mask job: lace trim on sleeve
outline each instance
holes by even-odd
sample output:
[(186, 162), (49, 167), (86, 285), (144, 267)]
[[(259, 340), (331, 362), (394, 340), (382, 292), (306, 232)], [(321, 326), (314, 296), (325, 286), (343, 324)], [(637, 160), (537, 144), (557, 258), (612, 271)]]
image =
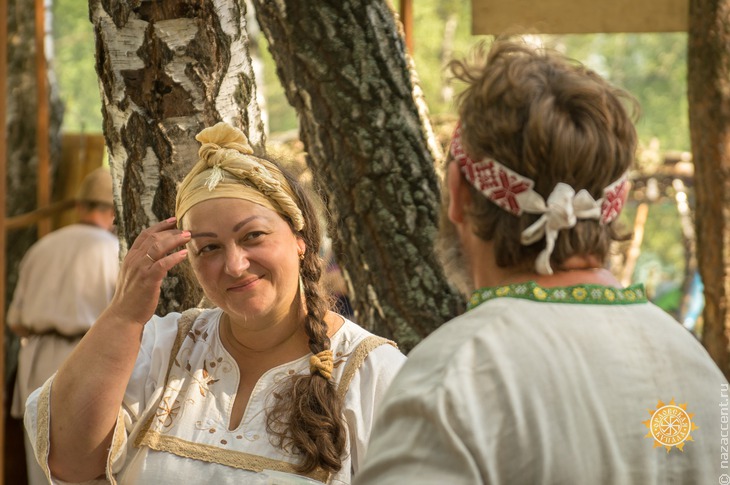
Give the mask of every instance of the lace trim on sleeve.
[(48, 463), (48, 458), (50, 447), (50, 431), (49, 427), (50, 421), (50, 396), (51, 386), (54, 379), (49, 379), (45, 384), (38, 398), (38, 408), (37, 425), (36, 442), (34, 447), (36, 458), (48, 481), (52, 483), (51, 473)]
[(386, 344), (392, 345), (397, 349), (397, 343), (375, 335), (370, 335), (361, 341), (357, 346), (348, 359), (337, 389), (337, 396), (342, 401), (347, 393), (351, 381), (357, 371), (362, 365), (369, 353), (376, 348)]

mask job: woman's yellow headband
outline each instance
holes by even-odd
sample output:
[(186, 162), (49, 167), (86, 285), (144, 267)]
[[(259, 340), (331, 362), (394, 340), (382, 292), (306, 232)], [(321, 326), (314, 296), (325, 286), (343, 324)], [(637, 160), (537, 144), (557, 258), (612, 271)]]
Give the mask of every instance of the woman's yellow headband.
[(301, 209), (295, 204), (293, 191), (278, 167), (269, 161), (256, 157), (245, 135), (239, 130), (223, 122), (219, 122), (215, 126), (204, 129), (195, 137), (202, 145), (199, 151), (200, 158), (182, 182), (177, 193), (175, 214), (179, 222), (191, 207), (205, 200), (217, 198), (233, 198), (251, 201), (275, 211), (290, 221), (297, 232), (305, 226)]

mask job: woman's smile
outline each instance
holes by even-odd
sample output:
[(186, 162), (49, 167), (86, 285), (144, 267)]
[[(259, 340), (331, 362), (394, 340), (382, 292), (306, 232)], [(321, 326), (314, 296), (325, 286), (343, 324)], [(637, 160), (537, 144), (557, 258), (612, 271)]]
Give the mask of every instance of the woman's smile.
[(227, 288), (227, 291), (232, 292), (243, 292), (254, 289), (256, 287), (263, 277), (253, 275), (255, 276), (248, 277), (244, 279), (239, 281)]

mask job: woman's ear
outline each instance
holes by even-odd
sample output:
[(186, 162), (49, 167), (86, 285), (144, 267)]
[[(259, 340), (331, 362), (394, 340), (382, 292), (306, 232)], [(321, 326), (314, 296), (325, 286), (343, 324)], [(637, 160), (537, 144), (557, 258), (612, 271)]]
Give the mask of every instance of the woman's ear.
[(298, 248), (298, 253), (300, 256), (300, 258), (302, 258), (306, 251), (306, 245), (304, 241), (301, 237), (297, 237), (296, 243)]
[(458, 225), (464, 223), (465, 215), (465, 210), (471, 203), (471, 195), (468, 189), (467, 183), (462, 174), (458, 163), (452, 162), (447, 166), (446, 187), (449, 197), (448, 216), (451, 222)]

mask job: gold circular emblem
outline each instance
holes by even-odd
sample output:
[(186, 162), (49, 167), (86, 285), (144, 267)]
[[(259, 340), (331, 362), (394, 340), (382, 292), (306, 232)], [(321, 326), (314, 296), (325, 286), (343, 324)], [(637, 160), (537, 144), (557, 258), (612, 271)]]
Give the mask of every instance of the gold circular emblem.
[(649, 410), (651, 414), (651, 418), (643, 423), (649, 428), (649, 432), (645, 437), (651, 437), (655, 440), (654, 447), (664, 446), (669, 451), (672, 447), (676, 447), (683, 452), (684, 441), (693, 441), (690, 432), (698, 428), (692, 421), (693, 414), (686, 411), (687, 404), (676, 405), (673, 399), (669, 404), (665, 404), (660, 401), (655, 410)]
[(690, 433), (690, 426), (691, 421), (688, 414), (684, 410), (677, 406), (665, 405), (654, 412), (651, 419), (651, 428), (652, 436), (662, 445), (674, 446), (685, 441)]

